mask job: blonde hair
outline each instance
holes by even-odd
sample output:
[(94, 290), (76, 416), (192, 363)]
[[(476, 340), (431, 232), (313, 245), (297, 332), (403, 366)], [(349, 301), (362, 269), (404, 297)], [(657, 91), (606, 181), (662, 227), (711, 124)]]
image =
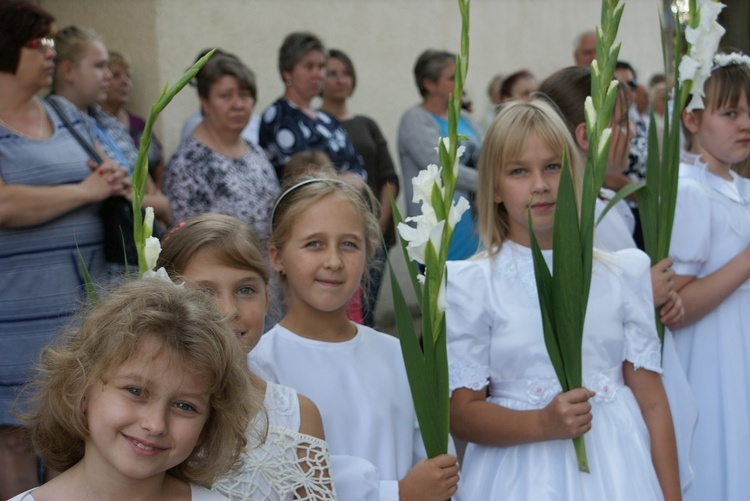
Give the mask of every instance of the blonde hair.
[(102, 41), (101, 37), (93, 31), (79, 26), (71, 25), (60, 30), (54, 35), (56, 55), (54, 59), (55, 63), (55, 69), (52, 88), (56, 88), (59, 83), (58, 76), (59, 66), (62, 61), (69, 61), (74, 64), (78, 64), (84, 57), (88, 44), (93, 41)]
[(542, 99), (537, 98), (529, 102), (512, 102), (501, 107), (486, 134), (479, 161), (479, 188), (477, 196), (477, 202), (479, 218), (479, 234), (484, 246), (491, 255), (496, 254), (509, 236), (509, 216), (503, 204), (494, 202), (494, 189), (501, 182), (503, 166), (520, 158), (525, 150), (528, 136), (534, 131), (545, 142), (552, 151), (561, 156), (568, 154), (577, 197), (579, 197), (582, 168), (576, 145), (560, 115), (550, 104)]
[(41, 354), (36, 377), (25, 391), (31, 410), (21, 418), (28, 423), (35, 446), (49, 466), (61, 470), (69, 469), (83, 458), (89, 431), (88, 421), (83, 409), (86, 396), (98, 381), (106, 383), (112, 372), (137, 352), (140, 342), (147, 337), (153, 337), (186, 363), (209, 387), (210, 401), (210, 414), (204, 426), (201, 440), (187, 459), (166, 472), (177, 478), (206, 486), (237, 465), (247, 442), (245, 434), (249, 422), (262, 408), (262, 396), (252, 391), (244, 355), (228, 325), (210, 297), (200, 291), (176, 286), (156, 279), (144, 279), (127, 282), (101, 299), (82, 316), (78, 327), (71, 327)]

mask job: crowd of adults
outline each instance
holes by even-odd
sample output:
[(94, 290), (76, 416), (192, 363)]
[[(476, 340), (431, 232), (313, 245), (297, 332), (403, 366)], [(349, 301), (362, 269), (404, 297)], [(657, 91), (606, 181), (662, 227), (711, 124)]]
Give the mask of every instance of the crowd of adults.
[[(0, 500), (35, 485), (40, 471), (24, 430), (11, 408), (41, 348), (56, 335), (84, 298), (82, 262), (95, 281), (116, 280), (120, 263), (107, 264), (101, 204), (110, 197), (131, 197), (130, 181), (145, 120), (127, 110), (132, 85), (131, 70), (139, 65), (88, 28), (73, 26), (56, 29), (51, 15), (32, 6), (17, 10), (4, 1), (0, 10), (0, 354)], [(355, 64), (344, 51), (329, 48), (313, 33), (297, 32), (284, 37), (277, 59), (283, 87), (280, 97), (258, 116), (253, 114), (257, 95), (255, 74), (240, 57), (218, 49), (195, 79), (200, 111), (187, 118), (177, 151), (164, 152), (157, 138), (148, 154), (149, 176), (146, 201), (166, 228), (203, 212), (227, 213), (251, 225), (263, 242), (270, 233), (269, 212), (284, 183), (285, 169), (294, 155), (311, 150), (324, 153), (321, 168), (331, 168), (346, 179), (372, 191), (381, 206), (380, 226), (385, 242), (360, 308), (363, 321), (371, 326), (387, 250), (396, 242), (389, 201), (403, 188), (408, 217), (418, 213), (409, 180), (429, 164), (437, 163), (436, 137), (447, 135), (448, 99), (454, 88), (455, 56), (450, 52), (430, 49), (415, 55), (414, 78), (420, 99), (401, 118), (396, 149), (390, 149), (376, 119), (351, 111), (348, 102), (357, 85)], [(628, 183), (644, 181), (647, 128), (662, 126), (668, 81), (661, 75), (653, 75), (644, 86), (632, 65), (621, 61), (616, 75), (629, 89), (630, 120), (636, 125), (628, 167), (608, 174), (607, 185), (616, 190)], [(531, 70), (509, 68), (505, 76), (497, 75), (487, 88), (491, 106), (478, 120), (464, 110), (457, 126), (466, 150), (460, 161), (457, 193), (470, 199), (477, 188), (477, 163), (484, 131), (500, 105), (514, 99), (529, 99), (537, 88), (537, 78)], [(469, 211), (456, 229), (450, 258), (465, 259), (476, 252), (479, 244), (474, 215)], [(576, 37), (573, 58), (577, 66), (588, 66), (595, 55), (596, 42), (592, 31)], [(398, 154), (401, 177), (390, 151)]]

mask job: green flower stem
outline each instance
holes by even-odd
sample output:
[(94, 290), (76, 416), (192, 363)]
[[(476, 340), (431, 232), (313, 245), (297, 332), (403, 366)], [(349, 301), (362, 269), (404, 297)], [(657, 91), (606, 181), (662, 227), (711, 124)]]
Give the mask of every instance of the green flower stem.
[[(438, 148), (443, 190), (437, 184), (433, 186), (429, 202), (435, 212), (438, 221), (445, 221), (438, 250), (430, 240), (425, 247), (425, 282), (423, 287), (417, 279), (417, 267), (410, 259), (406, 248), (407, 242), (402, 238), (401, 245), (407, 265), (407, 270), (419, 304), (422, 320), (423, 349), (420, 349), (409, 310), (392, 266), (390, 272), (396, 321), (408, 379), (423, 442), (429, 458), (448, 452), (449, 434), (449, 392), (445, 313), (438, 304), (441, 288), (445, 283), (447, 276), (446, 261), (454, 229), (447, 223), (455, 195), (458, 142), (457, 126), (460, 115), (462, 90), (468, 70), (469, 34), (469, 0), (458, 0), (462, 22), (460, 54), (456, 57), (456, 75), (453, 94), (449, 98), (448, 136), (447, 143), (441, 138)], [(397, 226), (404, 220), (392, 199), (393, 217)]]
[(148, 172), (148, 153), (151, 143), (153, 126), (158, 116), (171, 101), (197, 73), (213, 55), (214, 49), (196, 62), (171, 88), (165, 85), (158, 99), (152, 106), (146, 121), (140, 144), (132, 178), (132, 202), (134, 226), (134, 239), (138, 254), (139, 274), (149, 271), (146, 263), (145, 252), (145, 242), (141, 209), (146, 187)]
[[(529, 210), (529, 231), (546, 348), (563, 391), (568, 391), (582, 386), (582, 341), (593, 266), (593, 237), (596, 199), (602, 186), (606, 171), (611, 137), (610, 122), (618, 92), (617, 84), (612, 82), (616, 60), (619, 53), (619, 44), (613, 47), (623, 10), (616, 0), (602, 0), (601, 26), (597, 30), (597, 58), (592, 64), (591, 98), (586, 101), (585, 114), (589, 149), (583, 174), (580, 212), (573, 178), (570, 169), (569, 152), (565, 152), (558, 189), (553, 234), (553, 275), (546, 264), (533, 231), (532, 216)], [(579, 471), (589, 473), (589, 469), (583, 436), (573, 439)]]

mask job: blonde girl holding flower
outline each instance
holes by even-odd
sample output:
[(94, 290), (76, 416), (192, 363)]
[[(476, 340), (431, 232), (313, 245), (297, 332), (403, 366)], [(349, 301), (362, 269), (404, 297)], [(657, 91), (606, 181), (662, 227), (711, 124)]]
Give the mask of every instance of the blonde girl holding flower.
[[(644, 500), (681, 499), (675, 445), (669, 408), (660, 377), (660, 344), (655, 328), (648, 256), (634, 248), (600, 256), (594, 263), (581, 355), (584, 386), (563, 393), (545, 345), (529, 235), (529, 211), (534, 234), (549, 265), (552, 260), (552, 232), (563, 155), (577, 148), (562, 119), (546, 101), (535, 100), (529, 103), (516, 102), (501, 110), (488, 131), (480, 159), (478, 203), (480, 234), (487, 251), (467, 261), (448, 263), (447, 310), (447, 332), (451, 398), (451, 427), (455, 436), (469, 441), (462, 469), (462, 490), (467, 499), (602, 500)], [(571, 438), (584, 435), (591, 474), (579, 471)], [(569, 157), (574, 180), (580, 178), (582, 168), (577, 154)]]
[(126, 283), (97, 302), (80, 322), (43, 351), (35, 380), (29, 390), (29, 408), (25, 418), (35, 445), (47, 464), (63, 473), (40, 487), (17, 495), (12, 501), (80, 500), (85, 499), (218, 501), (226, 498), (205, 488), (236, 464), (247, 442), (244, 432), (251, 418), (261, 410), (261, 402), (249, 378), (242, 353), (222, 315), (204, 293), (155, 279), (142, 279)]
[(674, 261), (675, 285), (685, 305), (685, 319), (673, 332), (677, 351), (698, 403), (699, 414), (692, 451), (696, 499), (746, 500), (750, 488), (750, 427), (747, 422), (750, 411), (750, 289), (750, 181), (736, 175), (730, 168), (733, 163), (742, 162), (750, 156), (750, 56), (734, 53), (716, 55), (713, 67), (704, 87), (703, 108), (691, 109), (692, 100), (683, 113), (683, 128), (686, 138), (686, 149), (682, 155), (670, 256)]
[[(375, 466), (375, 474), (358, 482), (360, 490), (372, 487), (369, 491), (353, 495), (340, 489), (337, 469), (333, 469), (334, 482), (340, 499), (410, 500), (442, 501), (454, 495), (459, 478), (455, 455), (445, 454), (426, 460), (398, 340), (368, 327), (350, 322), (346, 317), (346, 306), (361, 282), (367, 263), (381, 243), (377, 219), (358, 189), (338, 179), (307, 177), (287, 188), (277, 200), (271, 219), (272, 231), (269, 246), (271, 265), (280, 277), (285, 294), (287, 313), (279, 323), (263, 336), (250, 356), (252, 363), (271, 381), (290, 386), (310, 397), (320, 410), (332, 455), (347, 455)], [(370, 203), (377, 204), (370, 193)]]

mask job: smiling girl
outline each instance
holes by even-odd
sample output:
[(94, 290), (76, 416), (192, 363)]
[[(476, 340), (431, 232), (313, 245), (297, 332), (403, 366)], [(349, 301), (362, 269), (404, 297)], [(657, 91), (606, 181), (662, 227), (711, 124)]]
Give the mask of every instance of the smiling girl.
[(374, 478), (361, 478), (360, 490), (372, 482), (374, 492), (353, 494), (339, 489), (340, 476), (333, 470), (334, 483), (341, 499), (362, 499), (443, 501), (455, 493), (459, 470), (454, 455), (447, 454), (426, 460), (398, 340), (367, 327), (350, 322), (346, 316), (346, 306), (361, 282), (367, 261), (380, 244), (377, 219), (357, 189), (338, 179), (308, 177), (289, 187), (278, 199), (272, 217), (272, 235), (268, 243), (271, 265), (281, 278), (286, 298), (287, 313), (279, 323), (263, 336), (249, 357), (270, 380), (293, 387), (311, 398), (320, 410), (332, 455), (348, 455), (368, 462), (378, 468)]
[[(163, 265), (174, 279), (179, 277), (209, 293), (226, 316), (244, 353), (248, 353), (258, 342), (264, 330), (264, 317), (269, 307), (269, 269), (257, 238), (249, 226), (230, 216), (206, 213), (181, 223), (166, 239), (156, 267)], [(240, 470), (221, 479), (212, 487), (234, 501), (267, 501), (297, 499), (320, 501), (335, 499), (328, 464), (328, 450), (318, 409), (311, 401), (288, 387), (260, 381), (268, 422), (268, 432), (265, 442), (257, 448), (245, 450)], [(261, 417), (246, 430), (251, 441), (263, 423)]]
[[(562, 120), (547, 102), (538, 101), (513, 103), (501, 110), (488, 131), (480, 159), (479, 207), (480, 233), (487, 251), (468, 261), (448, 262), (447, 331), (451, 396), (451, 428), (456, 436), (469, 441), (462, 469), (462, 491), (468, 499), (522, 499), (639, 500), (680, 499), (674, 438), (669, 409), (660, 378), (660, 346), (654, 323), (648, 257), (634, 248), (601, 256), (594, 263), (582, 348), (583, 386), (563, 393), (545, 346), (529, 234), (532, 229), (547, 261), (551, 265), (554, 221), (563, 153), (575, 151), (575, 145)], [(571, 438), (584, 435), (591, 474), (579, 472)], [(579, 158), (570, 156), (574, 180), (581, 176)]]
[(64, 472), (39, 488), (18, 495), (13, 501), (102, 499), (115, 500), (217, 500), (225, 498), (204, 488), (235, 464), (247, 442), (244, 435), (248, 422), (262, 407), (245, 368), (244, 357), (222, 314), (203, 293), (153, 279), (128, 282), (99, 301), (80, 323), (43, 352), (34, 384), (29, 390), (31, 409), (26, 417), (35, 446), (49, 465)]

